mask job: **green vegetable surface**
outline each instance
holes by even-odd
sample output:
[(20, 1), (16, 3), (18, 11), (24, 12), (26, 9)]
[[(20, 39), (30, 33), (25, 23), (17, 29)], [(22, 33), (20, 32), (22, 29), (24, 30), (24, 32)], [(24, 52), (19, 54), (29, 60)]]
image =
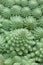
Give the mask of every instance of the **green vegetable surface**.
[(43, 65), (43, 0), (0, 0), (0, 65)]

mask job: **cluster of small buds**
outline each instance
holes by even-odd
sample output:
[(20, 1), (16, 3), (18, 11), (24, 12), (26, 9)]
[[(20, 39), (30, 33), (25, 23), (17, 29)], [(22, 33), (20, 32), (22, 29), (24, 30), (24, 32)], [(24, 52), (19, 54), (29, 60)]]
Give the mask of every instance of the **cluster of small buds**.
[(23, 18), (19, 16), (12, 16), (14, 17), (10, 17), (11, 23), (11, 29), (14, 29), (23, 28), (23, 24), (24, 24), (23, 22)]
[[(35, 53), (36, 57), (36, 61), (41, 62), (43, 62), (43, 44), (41, 41), (36, 43), (37, 44), (36, 48), (37, 46), (37, 49)], [(42, 39), (41, 38), (41, 40), (42, 40)]]
[[(0, 55), (1, 53), (0, 58), (0, 65), (34, 65), (38, 65), (42, 64), (43, 65), (43, 0), (0, 0)], [(4, 57), (4, 61), (2, 59), (3, 59), (3, 55)], [(3, 64), (3, 63), (3, 62), (5, 63)]]
[(33, 41), (34, 37), (31, 32), (30, 32), (26, 29), (17, 29), (19, 30), (10, 31), (12, 32), (7, 35), (6, 36), (6, 40), (4, 46), (6, 48), (2, 49), (5, 50), (7, 53), (11, 51), (12, 52), (13, 51), (17, 51), (15, 52), (19, 55), (25, 55), (30, 52), (32, 52), (32, 48), (35, 44), (35, 41)]
[(36, 39), (38, 39), (43, 38), (43, 28), (39, 27), (36, 27), (35, 32), (34, 30), (35, 35), (34, 33)]
[(37, 25), (36, 20), (34, 17), (30, 16), (28, 18), (27, 16), (24, 20), (24, 27), (28, 28), (29, 29), (34, 29), (36, 26)]

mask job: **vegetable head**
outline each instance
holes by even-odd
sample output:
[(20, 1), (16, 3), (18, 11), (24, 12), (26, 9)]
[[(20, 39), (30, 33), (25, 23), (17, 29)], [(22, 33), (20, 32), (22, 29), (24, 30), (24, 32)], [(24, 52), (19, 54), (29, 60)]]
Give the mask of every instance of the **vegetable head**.
[(30, 15), (30, 8), (28, 7), (23, 7), (21, 11), (21, 16), (26, 17)]
[(11, 28), (14, 29), (23, 28), (23, 18), (19, 16), (15, 16), (10, 18), (11, 20)]
[(29, 7), (32, 9), (38, 6), (38, 4), (37, 0), (29, 0)]
[(3, 17), (6, 18), (10, 18), (11, 14), (10, 9), (8, 8), (4, 8), (2, 14)]
[(28, 17), (26, 17), (24, 21), (24, 26), (29, 29), (34, 29), (36, 26), (36, 19), (34, 17), (30, 16)]
[(12, 15), (20, 15), (21, 11), (21, 7), (18, 5), (14, 5), (13, 7), (12, 5), (11, 11)]
[(32, 14), (34, 17), (39, 18), (41, 15), (42, 17), (42, 12), (40, 8), (35, 8), (34, 10), (33, 8)]
[[(15, 52), (19, 55), (23, 55), (27, 54), (27, 53), (32, 51), (32, 46), (34, 46), (35, 42), (33, 41), (34, 37), (31, 32), (30, 32), (26, 29), (20, 29), (12, 31), (8, 34), (7, 33), (6, 39), (6, 43), (3, 44), (5, 45), (3, 51), (4, 53), (6, 50), (7, 54), (8, 52), (17, 51)], [(4, 52), (4, 50), (5, 50), (5, 51)]]

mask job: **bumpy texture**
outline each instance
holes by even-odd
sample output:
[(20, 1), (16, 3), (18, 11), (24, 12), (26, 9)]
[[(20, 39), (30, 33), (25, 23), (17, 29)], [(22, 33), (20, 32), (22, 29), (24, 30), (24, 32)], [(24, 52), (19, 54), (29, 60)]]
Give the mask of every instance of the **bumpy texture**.
[(43, 65), (43, 0), (0, 0), (0, 65)]
[[(19, 55), (24, 55), (28, 53), (29, 51), (29, 53), (32, 52), (32, 49), (35, 44), (34, 40), (33, 42), (34, 37), (31, 32), (26, 29), (20, 29), (12, 31), (10, 33), (6, 34), (4, 45), (1, 45), (2, 49), (3, 49), (2, 52), (8, 52), (6, 53), (14, 51)], [(3, 41), (3, 40), (2, 39), (2, 41)], [(2, 43), (1, 42), (1, 44), (2, 44)], [(0, 50), (1, 50), (1, 49), (0, 48)]]

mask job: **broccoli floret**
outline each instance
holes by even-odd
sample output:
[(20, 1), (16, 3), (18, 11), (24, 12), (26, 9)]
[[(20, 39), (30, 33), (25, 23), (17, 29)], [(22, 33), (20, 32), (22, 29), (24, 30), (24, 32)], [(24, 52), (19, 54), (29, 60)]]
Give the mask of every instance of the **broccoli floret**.
[(38, 8), (33, 9), (32, 14), (34, 17), (38, 18), (43, 15), (42, 14), (41, 8), (40, 8), (36, 7)]
[(23, 18), (19, 16), (13, 16), (15, 17), (10, 17), (11, 21), (11, 28), (14, 29), (23, 28), (23, 23), (24, 25), (23, 20)]
[(7, 19), (1, 18), (0, 21), (0, 29), (9, 30), (10, 30), (11, 21)]
[[(9, 52), (14, 50), (15, 51), (16, 51), (18, 55), (23, 55), (27, 54), (27, 53), (32, 51), (32, 46), (35, 45), (35, 42), (33, 41), (34, 37), (31, 32), (30, 32), (26, 29), (20, 29), (12, 31), (7, 35), (6, 34), (6, 38), (4, 39), (6, 39), (6, 43), (4, 43), (5, 46), (4, 47), (5, 49), (4, 48), (3, 51), (4, 53), (4, 50), (6, 50), (7, 53), (9, 50)], [(8, 51), (7, 52), (7, 50), (8, 50)]]
[(43, 28), (39, 27), (37, 27), (34, 32), (35, 38), (38, 39), (43, 38)]
[(20, 4), (22, 5), (20, 6), (24, 6), (23, 7), (28, 5), (28, 0), (21, 0)]
[(2, 12), (2, 16), (6, 18), (10, 18), (11, 14), (10, 9), (8, 8), (4, 8)]
[(40, 43), (39, 41), (35, 44), (37, 44), (36, 48), (37, 46), (37, 49), (35, 53), (36, 57), (36, 61), (40, 63), (43, 62), (43, 44), (40, 40)]
[(35, 18), (31, 16), (27, 17), (26, 17), (24, 21), (24, 26), (29, 29), (34, 29), (35, 28), (37, 23)]
[(11, 14), (14, 15), (20, 15), (21, 11), (21, 7), (19, 5), (15, 5), (13, 6), (12, 6), (11, 10)]
[(3, 19), (2, 26), (2, 28), (6, 30), (10, 30), (11, 21), (7, 19)]
[(21, 11), (21, 15), (22, 17), (26, 17), (30, 15), (31, 13), (31, 11), (29, 7), (23, 7)]
[(15, 3), (14, 0), (2, 0), (2, 4), (3, 3), (5, 7), (11, 8)]
[(29, 0), (29, 7), (32, 9), (38, 6), (38, 4), (37, 0)]

